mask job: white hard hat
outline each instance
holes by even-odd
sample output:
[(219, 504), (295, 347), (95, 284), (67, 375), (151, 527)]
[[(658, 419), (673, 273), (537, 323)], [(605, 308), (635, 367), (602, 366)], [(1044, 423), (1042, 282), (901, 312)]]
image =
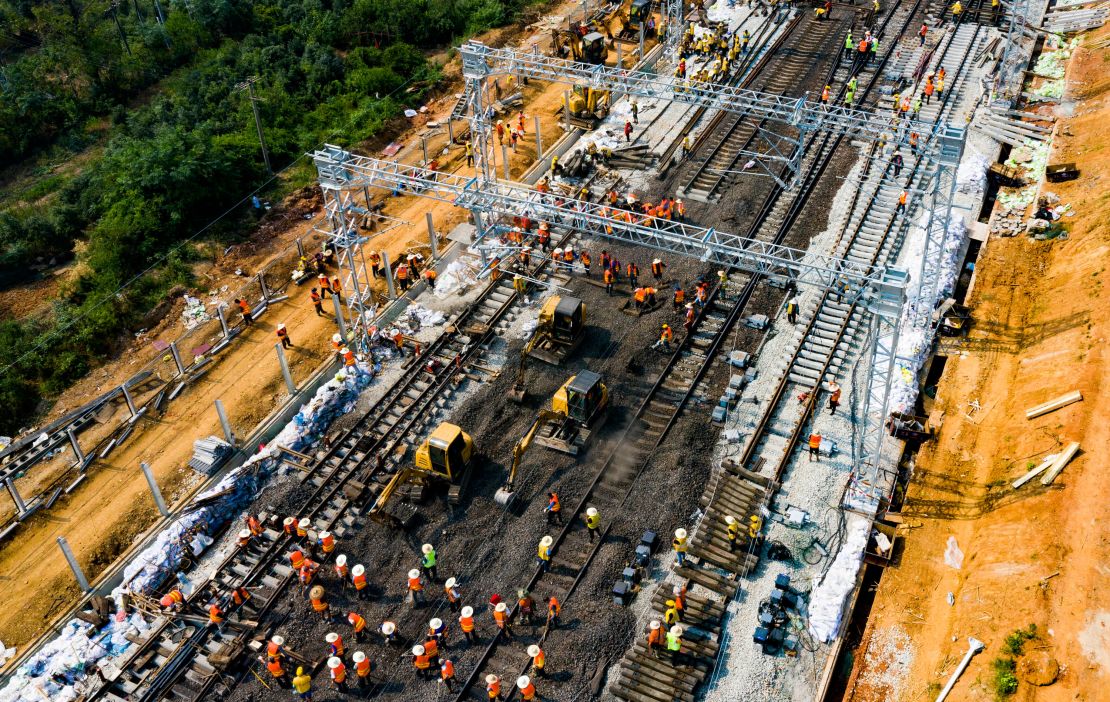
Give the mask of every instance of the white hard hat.
[(652, 263), (655, 264), (661, 263), (661, 259), (657, 258), (656, 258), (654, 259), (653, 259)]
[(342, 666), (342, 660), (338, 657), (334, 656), (329, 659), (327, 664), (330, 669), (337, 669)]
[(735, 517), (731, 515), (726, 515), (724, 518), (725, 522), (730, 525), (735, 524), (737, 521)]
[(408, 572), (408, 576), (410, 579), (414, 578), (418, 578), (420, 575), (420, 571), (417, 569), (413, 569)]
[(245, 539), (250, 538), (251, 534), (250, 529), (242, 529), (239, 533), (239, 538)]
[(540, 544), (544, 546), (549, 546), (553, 544), (553, 539), (550, 535), (546, 535), (541, 539)]
[(382, 624), (381, 630), (385, 635), (389, 635), (393, 634), (396, 629), (396, 625), (392, 622), (387, 621)]
[(507, 610), (507, 606), (505, 602), (501, 602), (496, 605), (495, 610), (498, 612), (504, 612)]
[(422, 552), (425, 554), (431, 553), (434, 549), (432, 545), (430, 544), (423, 544), (421, 548)]
[(677, 585), (673, 587), (672, 591), (674, 595), (681, 595), (682, 593), (683, 588), (681, 586)]
[(445, 587), (450, 588), (454, 587), (457, 583), (456, 577), (449, 577), (445, 582)]
[(360, 651), (356, 651), (352, 654), (352, 658), (355, 663), (360, 663), (366, 659), (366, 654)]
[(279, 323), (277, 326), (278, 329), (285, 329), (285, 324), (283, 323)]
[(523, 279), (523, 276), (519, 274), (514, 274), (514, 280), (519, 280)]
[(679, 539), (685, 539), (687, 536), (687, 531), (682, 528), (678, 528), (674, 533), (675, 537)]
[(347, 558), (345, 554), (341, 554), (336, 557), (336, 566), (345, 566), (347, 562)]
[(352, 569), (353, 576), (360, 576), (364, 574), (365, 570), (364, 566), (360, 564), (356, 564)]
[(598, 511), (597, 509), (593, 507), (588, 507), (590, 508), (587, 508), (586, 512), (588, 516), (596, 516), (598, 515)]
[(307, 530), (311, 525), (311, 521), (308, 517), (300, 519), (298, 523), (299, 528)]
[(348, 354), (351, 350), (347, 347), (345, 346), (340, 349), (340, 353), (344, 355)]
[(320, 540), (321, 539), (326, 539), (331, 537), (331, 532), (327, 531), (322, 531), (319, 535)]
[(491, 673), (486, 676), (485, 680), (487, 684), (492, 684), (498, 681), (499, 679), (497, 675)]
[(468, 617), (473, 616), (474, 612), (473, 607), (469, 606), (464, 606), (461, 611), (461, 615), (464, 617)]
[(271, 638), (271, 642), (278, 646), (282, 646), (284, 643), (284, 638), (279, 635), (275, 635)]
[(541, 650), (538, 645), (532, 644), (534, 645), (529, 646), (527, 650), (528, 655), (534, 657), (538, 655)]
[(572, 246), (569, 245), (565, 247), (564, 251), (569, 252), (573, 252), (573, 250), (574, 250)]
[(429, 628), (434, 629), (438, 629), (442, 627), (443, 623), (441, 619), (437, 618), (432, 618), (429, 622)]
[(338, 333), (334, 334), (333, 333), (332, 340), (333, 342), (337, 342), (337, 343), (342, 341), (342, 336)]
[(325, 638), (326, 642), (330, 643), (334, 643), (339, 640), (339, 636), (336, 632), (331, 632), (326, 634)]
[(649, 625), (650, 630), (656, 630), (660, 628), (661, 627), (661, 623), (657, 620), (652, 620)]
[(725, 276), (726, 274), (727, 273), (723, 270), (719, 270), (718, 272), (718, 276)]
[(425, 651), (424, 646), (420, 645), (415, 645), (412, 650), (412, 654), (416, 656), (424, 655)]
[(669, 633), (675, 636), (680, 636), (685, 632), (681, 625), (676, 624), (670, 628)]
[(528, 687), (530, 680), (528, 676), (520, 676), (516, 682), (516, 686), (522, 690)]
[(290, 525), (294, 524), (296, 520), (295, 519), (294, 517), (287, 517), (283, 520), (283, 524), (287, 526)]

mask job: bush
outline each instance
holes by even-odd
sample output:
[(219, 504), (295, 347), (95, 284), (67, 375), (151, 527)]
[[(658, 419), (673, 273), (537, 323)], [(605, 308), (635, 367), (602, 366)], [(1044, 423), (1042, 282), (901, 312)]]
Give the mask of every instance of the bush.
[(1034, 639), (1037, 635), (1037, 629), (1035, 624), (1031, 624), (1027, 629), (1020, 629), (1016, 630), (1005, 638), (1002, 649), (1004, 653), (1014, 657), (1018, 657), (1022, 655), (1024, 650), (1024, 646), (1027, 641)]
[(993, 674), (992, 685), (997, 699), (1004, 699), (1013, 695), (1018, 690), (1018, 681), (1015, 674), (1016, 665), (1014, 660), (1010, 658), (996, 658), (992, 663)]

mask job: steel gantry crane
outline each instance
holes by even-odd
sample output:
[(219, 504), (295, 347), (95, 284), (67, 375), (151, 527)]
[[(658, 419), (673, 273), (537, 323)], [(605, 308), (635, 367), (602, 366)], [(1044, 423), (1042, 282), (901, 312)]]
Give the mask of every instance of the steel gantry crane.
[(914, 317), (928, 319), (935, 298), (955, 184), (955, 173), (964, 146), (964, 129), (941, 124), (883, 118), (870, 112), (831, 106), (723, 85), (675, 81), (644, 72), (584, 64), (533, 54), (520, 54), (471, 41), (460, 48), (470, 102), (470, 120), (476, 175), (471, 177), (439, 173), (422, 168), (364, 157), (330, 146), (314, 154), (326, 203), (340, 200), (369, 187), (429, 197), (471, 210), (478, 232), (476, 239), (479, 246), (496, 218), (523, 215), (581, 231), (587, 235), (617, 240), (825, 289), (840, 288), (872, 312), (871, 372), (864, 398), (863, 426), (856, 439), (855, 508), (875, 512), (887, 488), (879, 484), (880, 475), (889, 473), (883, 464), (885, 424), (896, 363), (898, 340), (910, 277), (902, 270), (863, 266), (848, 260), (808, 253), (682, 222), (660, 220), (642, 221), (601, 205), (563, 198), (558, 206), (552, 197), (509, 182), (497, 180), (489, 165), (491, 118), (482, 100), (485, 79), (509, 73), (533, 79), (574, 84), (619, 93), (693, 104), (767, 119), (793, 127), (798, 133), (793, 155), (780, 157), (790, 165), (795, 185), (806, 135), (824, 131), (864, 141), (908, 144), (910, 132), (919, 134), (919, 147), (932, 166), (926, 203), (926, 240), (919, 280), (919, 308), (926, 311)]

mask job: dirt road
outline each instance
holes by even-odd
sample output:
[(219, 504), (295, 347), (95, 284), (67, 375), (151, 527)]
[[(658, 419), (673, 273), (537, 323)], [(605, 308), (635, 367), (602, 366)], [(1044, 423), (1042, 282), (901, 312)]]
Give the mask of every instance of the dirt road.
[[(1035, 623), (1038, 636), (1025, 644), (1025, 654), (1049, 655), (1061, 665), (1058, 682), (1045, 688), (1027, 683), (1018, 657), (1018, 700), (1104, 700), (1110, 676), (1110, 542), (1104, 514), (1110, 497), (1100, 455), (1110, 437), (1110, 361), (1105, 350), (1110, 331), (1109, 293), (1105, 287), (1110, 249), (1106, 226), (1107, 199), (1093, 184), (1110, 177), (1105, 120), (1110, 111), (1104, 53), (1080, 50), (1069, 68), (1069, 96), (1083, 100), (1073, 118), (1059, 120), (1052, 163), (1076, 161), (1083, 173), (1077, 182), (1043, 185), (1078, 211), (1068, 219), (1069, 239), (1040, 242), (1024, 237), (991, 240), (979, 262), (971, 301), (975, 320), (968, 354), (949, 360), (938, 391), (934, 420), (943, 412), (941, 435), (922, 450), (903, 514), (910, 527), (900, 565), (885, 572), (857, 660), (857, 674), (846, 698), (859, 702), (932, 699), (965, 652), (969, 635), (986, 642), (949, 700), (995, 700), (993, 661), (1004, 657), (1004, 638)], [(1035, 479), (1016, 491), (1009, 483), (1070, 441), (1081, 441), (1082, 452), (1048, 488)], [(1029, 421), (1024, 410), (1075, 388), (1083, 391), (1083, 401)], [(959, 571), (945, 564), (943, 556), (948, 538), (954, 536), (965, 557)], [(968, 403), (977, 400), (981, 410), (971, 410)], [(1088, 42), (1110, 34), (1103, 29)]]

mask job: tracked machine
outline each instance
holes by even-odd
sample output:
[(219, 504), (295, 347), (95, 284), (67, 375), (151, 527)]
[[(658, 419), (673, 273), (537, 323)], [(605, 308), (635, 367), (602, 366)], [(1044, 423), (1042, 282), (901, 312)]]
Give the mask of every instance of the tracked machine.
[[(422, 502), (429, 490), (445, 487), (448, 502), (453, 505), (459, 504), (473, 475), (475, 461), (474, 443), (470, 435), (454, 424), (442, 422), (416, 451), (413, 465), (397, 471), (379, 494), (368, 514), (372, 520), (397, 528), (406, 528), (413, 522), (417, 510), (413, 503)], [(398, 496), (403, 500), (402, 504), (391, 504)]]

